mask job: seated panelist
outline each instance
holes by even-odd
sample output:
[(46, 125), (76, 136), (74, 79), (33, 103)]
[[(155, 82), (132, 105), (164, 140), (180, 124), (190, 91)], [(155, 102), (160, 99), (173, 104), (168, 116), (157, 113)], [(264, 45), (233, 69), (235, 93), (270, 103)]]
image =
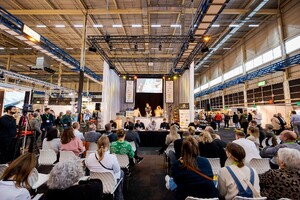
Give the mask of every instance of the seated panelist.
[(169, 130), (170, 128), (169, 123), (167, 123), (167, 119), (165, 118), (163, 118), (163, 121), (160, 125), (161, 130), (162, 129)]
[(145, 127), (144, 123), (139, 120), (137, 120), (134, 127), (136, 129), (145, 129)]
[(152, 131), (156, 130), (156, 121), (153, 120), (152, 122), (148, 124), (147, 129), (148, 130), (152, 130)]

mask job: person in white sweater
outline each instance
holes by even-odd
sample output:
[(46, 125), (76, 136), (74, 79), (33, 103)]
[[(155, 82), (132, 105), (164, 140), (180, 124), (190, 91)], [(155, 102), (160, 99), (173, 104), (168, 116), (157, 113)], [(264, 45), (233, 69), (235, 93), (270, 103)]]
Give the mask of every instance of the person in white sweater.
[(4, 172), (2, 176), (1, 175), (0, 188), (1, 200), (30, 200), (31, 196), (28, 190), (29, 190), (31, 186), (29, 184), (28, 179), (31, 173), (31, 172), (35, 166), (36, 162), (35, 154), (31, 153), (27, 153), (25, 154), (20, 156), (12, 162)]
[(259, 178), (257, 173), (255, 170), (244, 165), (244, 160), (246, 155), (245, 151), (243, 147), (237, 144), (233, 143), (228, 143), (226, 149), (226, 153), (228, 158), (232, 165), (225, 167), (221, 168), (219, 173), (218, 182), (219, 194), (221, 198), (225, 198), (226, 200), (230, 200), (237, 196), (250, 197), (254, 197), (254, 193), (249, 187), (245, 180), (247, 180), (253, 185), (255, 189), (258, 194), (260, 193)]
[(56, 154), (58, 154), (60, 150), (61, 145), (61, 141), (59, 137), (58, 139), (58, 129), (54, 128), (50, 128), (47, 132), (46, 137), (43, 142), (42, 149), (45, 150), (54, 150)]

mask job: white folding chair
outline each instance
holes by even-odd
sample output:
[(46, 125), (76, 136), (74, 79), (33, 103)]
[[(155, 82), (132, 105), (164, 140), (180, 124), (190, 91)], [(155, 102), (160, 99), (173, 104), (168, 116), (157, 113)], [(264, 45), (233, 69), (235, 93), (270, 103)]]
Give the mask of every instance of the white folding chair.
[(132, 142), (128, 142), (131, 144), (132, 148), (132, 149), (135, 153), (136, 149), (136, 146), (134, 141), (130, 141)]
[(73, 153), (75, 152), (69, 151), (60, 151), (60, 155), (59, 162), (63, 162), (71, 159), (75, 159), (77, 156)]
[(188, 196), (188, 198), (187, 196), (185, 200), (217, 200), (220, 198), (200, 198)]
[(94, 150), (89, 150), (87, 151), (86, 152), (86, 157), (87, 159), (89, 155), (93, 153), (94, 153), (98, 152)]
[(245, 197), (237, 196), (232, 199), (234, 200), (266, 200), (267, 198), (268, 197), (263, 197), (253, 198)]
[(40, 150), (40, 154), (38, 160), (38, 164), (41, 165), (53, 165), (53, 164), (56, 160), (57, 159), (57, 155), (55, 151), (53, 150)]
[(128, 155), (124, 154), (116, 154), (117, 159), (121, 168), (127, 168), (128, 170), (129, 164), (129, 159)]
[(91, 171), (90, 174), (90, 178), (93, 179), (100, 179), (102, 181), (103, 187), (103, 193), (106, 194), (111, 194), (113, 195), (116, 189), (122, 180), (122, 177), (117, 183), (112, 173), (110, 172), (95, 172)]
[(1, 177), (6, 169), (7, 169), (8, 165), (6, 164), (0, 164), (0, 177)]
[(37, 169), (35, 167), (32, 172), (31, 173), (31, 174), (28, 179), (29, 185), (33, 188), (31, 189), (35, 190), (42, 185), (48, 181), (49, 177), (49, 175), (47, 174), (38, 173)]
[(269, 170), (270, 169), (271, 169), (270, 167), (269, 158), (262, 158), (260, 159), (254, 158), (249, 162), (249, 166), (255, 169), (258, 174), (262, 174)]
[(218, 175), (219, 172), (221, 168), (220, 162), (220, 158), (207, 158), (212, 168), (212, 169), (214, 175)]

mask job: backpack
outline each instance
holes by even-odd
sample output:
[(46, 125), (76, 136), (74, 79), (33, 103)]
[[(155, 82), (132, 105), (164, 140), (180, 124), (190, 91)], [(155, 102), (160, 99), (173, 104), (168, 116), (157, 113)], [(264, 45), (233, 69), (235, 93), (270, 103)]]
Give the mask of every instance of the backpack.
[[(248, 197), (253, 198), (253, 193), (249, 186), (247, 186), (246, 190), (245, 190), (236, 176), (232, 170), (228, 165), (226, 168), (231, 175), (235, 182), (239, 191), (237, 195), (238, 196), (244, 197)], [(252, 168), (250, 168), (250, 182), (253, 186), (254, 182), (254, 172)]]

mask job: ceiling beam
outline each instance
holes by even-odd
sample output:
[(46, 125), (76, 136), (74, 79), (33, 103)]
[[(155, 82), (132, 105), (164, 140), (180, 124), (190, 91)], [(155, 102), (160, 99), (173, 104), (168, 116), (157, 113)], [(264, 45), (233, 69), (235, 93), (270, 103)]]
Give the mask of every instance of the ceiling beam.
[[(16, 15), (84, 15), (83, 11), (82, 10), (74, 9), (64, 9), (48, 10), (36, 9), (34, 10), (23, 9), (19, 10), (8, 10), (11, 14)], [(143, 13), (143, 9), (111, 9), (107, 11), (106, 9), (89, 9), (87, 14), (96, 15), (105, 15), (107, 14), (112, 15), (116, 14), (117, 15), (121, 14), (122, 15), (138, 15), (136, 14), (142, 15)], [(181, 7), (169, 7), (164, 10), (148, 9), (148, 11), (152, 14), (177, 14), (183, 12), (181, 13), (188, 14), (193, 14), (194, 10), (194, 9), (190, 8), (186, 8), (184, 9)], [(231, 15), (244, 14), (249, 10), (245, 9), (224, 9), (222, 13), (222, 14)], [(261, 10), (257, 12), (257, 14), (266, 15), (274, 15), (278, 13), (278, 9), (261, 9)]]

